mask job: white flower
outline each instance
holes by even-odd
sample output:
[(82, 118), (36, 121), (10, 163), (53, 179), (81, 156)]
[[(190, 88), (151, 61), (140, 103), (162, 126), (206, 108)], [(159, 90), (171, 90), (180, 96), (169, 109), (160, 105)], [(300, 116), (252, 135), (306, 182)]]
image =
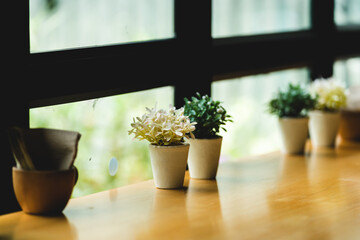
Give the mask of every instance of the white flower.
[(162, 109), (158, 110), (155, 108), (150, 109), (146, 108), (147, 113), (145, 113), (140, 119), (139, 117), (133, 118), (133, 123), (130, 124), (132, 128), (129, 132), (129, 134), (134, 134), (136, 139), (142, 140), (147, 139), (150, 143), (158, 145), (176, 145), (181, 143), (184, 137), (189, 137), (188, 134), (193, 138), (195, 137), (192, 133), (195, 129), (195, 123), (191, 123), (188, 117), (184, 115), (184, 108), (177, 109), (171, 105), (168, 111)]
[(339, 83), (330, 77), (329, 79), (316, 79), (310, 86), (310, 92), (318, 97), (318, 101), (316, 107), (316, 109), (324, 111), (335, 111), (341, 108), (346, 106), (347, 98), (345, 92), (345, 88)]

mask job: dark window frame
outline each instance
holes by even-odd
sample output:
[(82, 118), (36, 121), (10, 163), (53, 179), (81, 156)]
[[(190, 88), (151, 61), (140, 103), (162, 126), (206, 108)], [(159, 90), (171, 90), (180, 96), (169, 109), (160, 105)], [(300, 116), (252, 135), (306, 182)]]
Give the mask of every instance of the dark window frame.
[(360, 26), (352, 26), (336, 27), (334, 20), (334, 0), (311, 0), (311, 29), (302, 31), (211, 39), (211, 0), (197, 1), (174, 0), (175, 23), (175, 38), (153, 41), (41, 53), (30, 54), (29, 33), (29, 1), (7, 1), (3, 3), (7, 13), (1, 16), (3, 33), (7, 36), (1, 40), (4, 51), (3, 56), (7, 61), (2, 66), (2, 73), (5, 79), (4, 89), (8, 96), (3, 95), (4, 109), (6, 116), (3, 120), (3, 130), (0, 136), (5, 144), (1, 152), (7, 161), (2, 161), (0, 167), (0, 189), (2, 193), (9, 196), (7, 201), (1, 205), (0, 214), (19, 209), (12, 190), (11, 169), (14, 163), (7, 141), (7, 128), (14, 125), (29, 127), (28, 108), (76, 101), (136, 91), (170, 85), (175, 86), (175, 103), (177, 107), (183, 105), (183, 98), (191, 96), (198, 91), (204, 94), (211, 94), (211, 81), (270, 71), (304, 66), (309, 67), (312, 79), (320, 76), (327, 77), (331, 76), (335, 59), (360, 55)]
[[(175, 38), (144, 42), (58, 51), (52, 52), (31, 54), (27, 51), (26, 67), (31, 76), (36, 76), (36, 80), (31, 87), (33, 93), (28, 100), (30, 107), (42, 106), (94, 98), (170, 85), (175, 86), (175, 104), (178, 108), (182, 104), (184, 96), (190, 96), (197, 91), (204, 93), (211, 94), (211, 81), (263, 72), (300, 66), (308, 66), (311, 71), (311, 78), (331, 76), (335, 58), (343, 57), (360, 54), (358, 43), (360, 38), (360, 26), (354, 26), (336, 27), (334, 20), (334, 0), (327, 1), (311, 0), (311, 28), (307, 30), (279, 33), (211, 39), (211, 0), (191, 2), (178, 0), (174, 0), (175, 20)], [(44, 92), (39, 90), (54, 72), (56, 73), (55, 81), (64, 83), (59, 86)], [(73, 79), (77, 79), (82, 86), (74, 85)], [(37, 76), (35, 72), (43, 72), (41, 76)]]

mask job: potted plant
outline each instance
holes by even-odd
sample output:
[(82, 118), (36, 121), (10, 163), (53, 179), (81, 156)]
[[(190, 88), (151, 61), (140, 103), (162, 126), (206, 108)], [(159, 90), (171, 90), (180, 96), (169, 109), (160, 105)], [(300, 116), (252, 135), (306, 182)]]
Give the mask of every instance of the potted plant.
[(221, 105), (220, 101), (215, 101), (210, 97), (206, 95), (202, 96), (198, 92), (196, 96), (191, 98), (191, 101), (184, 97), (185, 102), (184, 113), (189, 117), (191, 122), (196, 122), (196, 128), (193, 133), (195, 135), (195, 139), (190, 139), (186, 140), (190, 143), (189, 157), (188, 161), (190, 177), (202, 179), (213, 179), (216, 177), (220, 155), (221, 150), (222, 136), (218, 135), (220, 128), (226, 131), (226, 129), (221, 125), (225, 125), (228, 121), (232, 122), (231, 117)]
[(290, 83), (285, 91), (279, 91), (275, 97), (268, 102), (268, 112), (277, 116), (278, 116), (282, 143), (282, 152), (288, 154), (296, 154), (303, 153), (308, 134), (308, 122), (309, 120), (307, 116), (309, 110), (313, 109), (316, 103), (316, 98), (312, 97), (306, 90), (299, 85), (294, 85)]
[(340, 121), (340, 109), (346, 106), (347, 98), (345, 92), (345, 88), (333, 79), (316, 79), (310, 86), (310, 90), (312, 94), (316, 95), (318, 100), (314, 111), (309, 112), (310, 122), (309, 120), (310, 135), (312, 142), (313, 146), (334, 146), (339, 127)]
[(12, 127), (8, 129), (10, 146), (17, 166), (12, 168), (12, 178), (15, 196), (22, 209), (25, 213), (40, 215), (47, 215), (60, 214), (67, 204), (78, 178), (78, 173), (77, 168), (73, 165), (77, 155), (78, 145), (81, 135), (79, 132), (54, 129), (37, 128), (35, 129), (25, 129), (17, 127)]
[(129, 134), (135, 134), (135, 139), (142, 140), (146, 140), (150, 142), (149, 146), (151, 162), (154, 178), (155, 186), (158, 188), (181, 188), (183, 184), (186, 167), (189, 148), (189, 144), (184, 142), (184, 138), (193, 137), (192, 133), (195, 129), (195, 123), (191, 123), (188, 117), (184, 115), (184, 107), (177, 110), (173, 107), (170, 107), (168, 111), (163, 109), (157, 110), (156, 107), (151, 109), (146, 108), (147, 112), (141, 118), (139, 117), (134, 118)]

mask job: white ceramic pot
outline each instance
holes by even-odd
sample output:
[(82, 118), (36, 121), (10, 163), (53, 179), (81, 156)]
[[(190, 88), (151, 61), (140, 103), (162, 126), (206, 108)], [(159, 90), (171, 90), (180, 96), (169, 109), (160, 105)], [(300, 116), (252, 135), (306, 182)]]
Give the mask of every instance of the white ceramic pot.
[(179, 188), (183, 187), (184, 178), (185, 174), (188, 155), (189, 149), (189, 144), (185, 143), (185, 144), (174, 146), (163, 146), (149, 145), (150, 155), (153, 174), (155, 185), (158, 188), (171, 189)]
[(190, 144), (189, 156), (188, 163), (190, 176), (191, 178), (206, 179), (214, 179), (216, 176), (220, 157), (222, 138), (220, 135), (218, 138), (210, 139), (186, 139)]
[(308, 124), (309, 118), (279, 118), (279, 122), (280, 132), (282, 144), (282, 152), (286, 154), (299, 154), (304, 152), (304, 149), (308, 135)]
[(310, 134), (312, 145), (316, 147), (319, 146), (334, 146), (339, 127), (340, 121), (340, 112), (333, 113), (318, 111), (311, 111), (309, 114), (310, 119), (309, 124)]

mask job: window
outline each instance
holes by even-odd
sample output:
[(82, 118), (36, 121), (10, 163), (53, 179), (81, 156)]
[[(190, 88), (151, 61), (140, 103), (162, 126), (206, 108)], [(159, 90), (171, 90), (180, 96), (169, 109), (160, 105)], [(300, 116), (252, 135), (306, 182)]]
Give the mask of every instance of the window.
[(350, 59), (336, 61), (334, 67), (334, 77), (339, 80), (340, 80), (344, 83), (346, 87), (356, 86), (360, 86), (360, 58), (348, 58)]
[(295, 83), (306, 84), (309, 80), (309, 74), (307, 69), (303, 68), (301, 69), (295, 69), (273, 72), (266, 74), (262, 74), (214, 82), (212, 85), (212, 96), (217, 100), (221, 101), (228, 112), (233, 117), (234, 123), (228, 123), (226, 126), (227, 132), (221, 132), (224, 138), (223, 143), (221, 159), (223, 161), (240, 159), (242, 157), (252, 155), (257, 155), (279, 150), (280, 146), (280, 138), (277, 126), (277, 118), (267, 113), (267, 103), (275, 94), (279, 88), (287, 87), (288, 83)]
[(335, 0), (335, 21), (337, 25), (347, 25), (360, 24), (360, 0)]
[(310, 28), (310, 0), (270, 0), (212, 0), (213, 4), (212, 33), (213, 37), (224, 37), (240, 35), (245, 35), (269, 33), (301, 30)]
[[(155, 89), (90, 100), (30, 109), (30, 127), (41, 127), (63, 129), (78, 131), (82, 134), (79, 144), (78, 153), (75, 163), (80, 172), (78, 181), (73, 192), (73, 197), (81, 196), (153, 178), (148, 153), (148, 142), (132, 141), (133, 137), (128, 135), (133, 117), (141, 116), (145, 111), (145, 107), (154, 107), (156, 103), (158, 108), (168, 108), (169, 104), (173, 104), (174, 95), (172, 87), (163, 87)], [(115, 176), (110, 176), (108, 169), (110, 158), (116, 158), (119, 166)]]
[(173, 18), (173, 1), (169, 0), (94, 0), (90, 1), (82, 0), (30, 0), (30, 50), (32, 53), (65, 49), (132, 42), (170, 38), (174, 37)]

